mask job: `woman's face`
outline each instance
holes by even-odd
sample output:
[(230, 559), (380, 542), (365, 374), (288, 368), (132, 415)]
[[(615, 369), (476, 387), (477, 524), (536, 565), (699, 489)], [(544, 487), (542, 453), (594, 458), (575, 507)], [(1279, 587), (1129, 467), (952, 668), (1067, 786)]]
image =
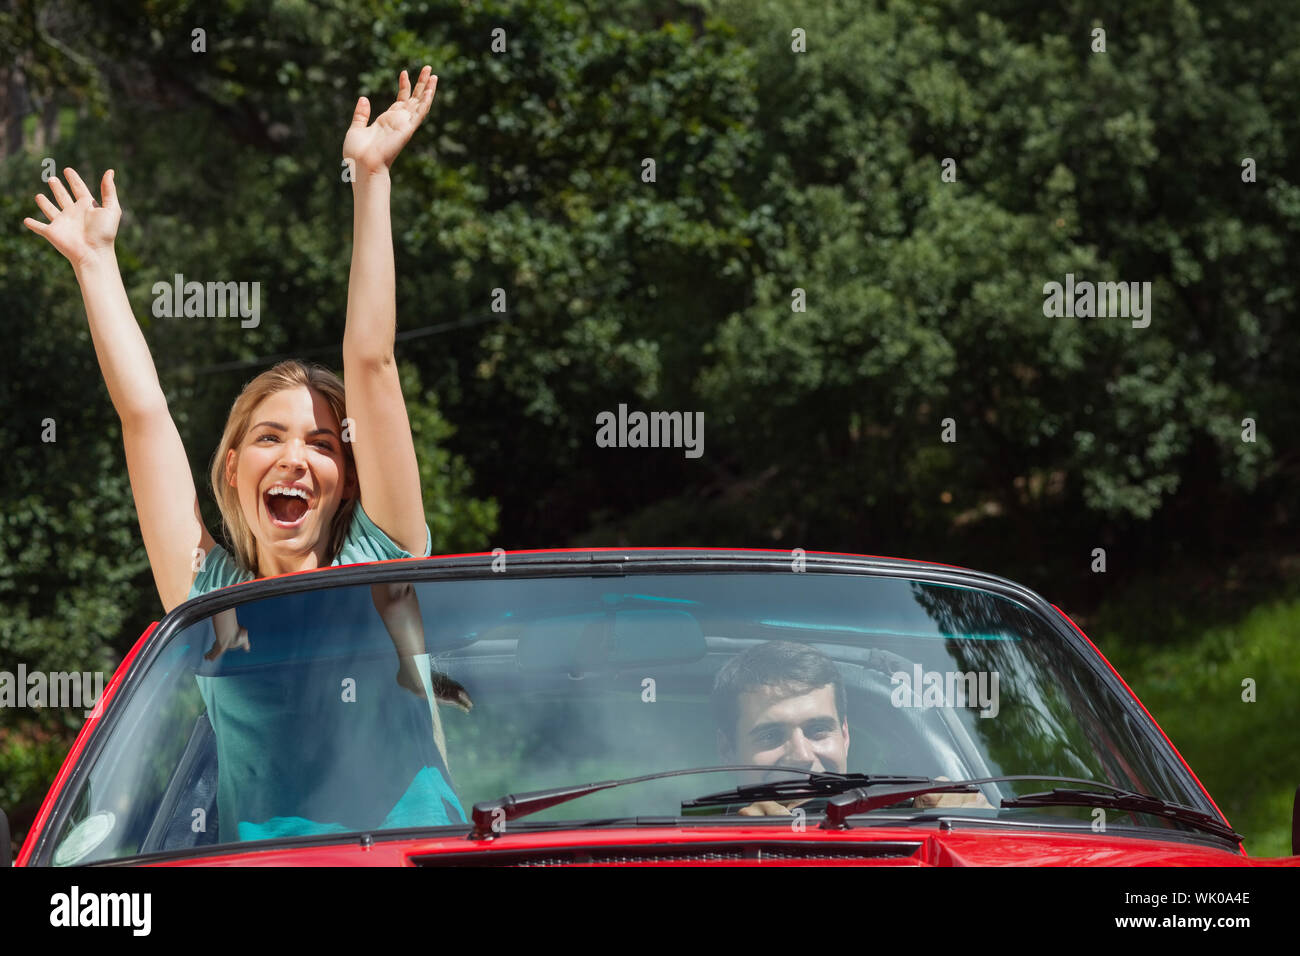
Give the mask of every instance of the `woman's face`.
[(328, 543), (330, 524), (342, 500), (355, 496), (355, 481), (346, 468), (339, 423), (325, 398), (305, 385), (273, 393), (256, 406), (250, 420), (250, 426), (237, 449), (227, 453), (226, 478), (236, 486), (242, 512), (260, 548), (287, 557), (306, 554)]

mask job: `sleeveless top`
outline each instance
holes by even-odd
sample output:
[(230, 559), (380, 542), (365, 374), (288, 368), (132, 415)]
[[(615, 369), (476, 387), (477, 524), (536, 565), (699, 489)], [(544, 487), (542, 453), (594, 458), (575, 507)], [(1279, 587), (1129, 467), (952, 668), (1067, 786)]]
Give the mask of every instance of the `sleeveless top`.
[[(358, 500), (355, 506), (347, 535), (338, 555), (329, 566), (414, 557), (411, 553), (402, 549), (371, 521)], [(220, 545), (214, 545), (197, 575), (188, 595), (192, 598), (216, 589), (254, 579), (252, 572), (240, 569), (228, 551)], [(426, 523), (426, 544), (423, 557), (431, 555), (431, 533)]]

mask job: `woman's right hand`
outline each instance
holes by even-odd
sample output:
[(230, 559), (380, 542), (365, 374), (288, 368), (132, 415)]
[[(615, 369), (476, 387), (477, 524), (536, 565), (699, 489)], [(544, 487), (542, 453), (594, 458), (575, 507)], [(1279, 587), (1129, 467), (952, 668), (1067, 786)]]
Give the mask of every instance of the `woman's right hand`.
[[(194, 551), (210, 554), (217, 545), (203, 524), (189, 459), (167, 405), (143, 331), (132, 310), (112, 246), (122, 217), (112, 169), (105, 173), (101, 185), (102, 206), (97, 204), (73, 168), (64, 169), (72, 194), (57, 177), (48, 184), (58, 206), (45, 195), (35, 200), (50, 222), (26, 218), (23, 225), (49, 241), (73, 266), (85, 307), (90, 336), (109, 396), (119, 418), (127, 468), (145, 549), (165, 613), (186, 601), (195, 581)], [(227, 646), (238, 645), (240, 635), (236, 626)]]
[(34, 200), (50, 221), (46, 224), (30, 217), (24, 219), (24, 225), (50, 242), (75, 268), (105, 252), (111, 252), (121, 216), (121, 210), (115, 189), (113, 169), (104, 174), (101, 184), (102, 205), (97, 203), (76, 171), (68, 167), (65, 174), (72, 191), (71, 196), (57, 176), (49, 179), (51, 191), (58, 205), (43, 195), (37, 195)]

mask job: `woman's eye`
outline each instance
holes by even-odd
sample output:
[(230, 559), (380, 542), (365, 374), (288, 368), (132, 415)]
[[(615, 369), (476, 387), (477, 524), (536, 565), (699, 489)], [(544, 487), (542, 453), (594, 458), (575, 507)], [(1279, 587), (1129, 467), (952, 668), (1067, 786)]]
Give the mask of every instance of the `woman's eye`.
[(278, 440), (278, 436), (273, 435), (268, 433), (260, 436), (256, 441), (274, 440), (272, 441)]

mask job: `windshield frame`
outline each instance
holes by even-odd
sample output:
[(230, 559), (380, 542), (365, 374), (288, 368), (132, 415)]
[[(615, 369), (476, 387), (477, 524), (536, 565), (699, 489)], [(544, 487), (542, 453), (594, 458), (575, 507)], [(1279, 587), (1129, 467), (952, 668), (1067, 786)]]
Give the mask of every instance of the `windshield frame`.
[[(1141, 730), (1149, 747), (1197, 800), (1195, 807), (1227, 822), (1203, 786), (1133, 692), (1076, 625), (1040, 595), (1019, 584), (988, 573), (927, 562), (816, 552), (799, 554), (800, 572), (793, 572), (791, 551), (672, 549), (596, 549), (506, 553), (510, 578), (589, 577), (684, 573), (815, 573), (910, 579), (926, 583), (980, 589), (1016, 602), (1046, 625), (1056, 637), (1067, 643)], [(283, 594), (364, 584), (499, 579), (502, 572), (493, 569), (500, 555), (483, 553), (337, 566), (255, 580), (209, 592), (177, 606), (147, 633), (61, 789), (29, 858), (31, 865), (52, 865), (55, 835), (62, 832), (87, 777), (154, 663), (178, 633), (220, 611)], [(212, 856), (227, 852), (354, 841), (356, 834), (323, 835), (217, 845), (194, 850), (166, 851), (166, 858)], [(1241, 852), (1240, 846), (1215, 835), (1162, 828), (1111, 825), (1107, 830), (1150, 839), (1202, 843)], [(719, 822), (715, 817), (684, 817), (681, 824), (696, 826)], [(83, 865), (111, 865), (143, 859), (142, 855)], [(1045, 822), (1045, 828), (1083, 832), (1075, 826)], [(990, 821), (973, 816), (962, 818), (967, 825)], [(398, 838), (399, 831), (388, 831), (381, 839)], [(948, 809), (946, 817), (961, 817)]]

